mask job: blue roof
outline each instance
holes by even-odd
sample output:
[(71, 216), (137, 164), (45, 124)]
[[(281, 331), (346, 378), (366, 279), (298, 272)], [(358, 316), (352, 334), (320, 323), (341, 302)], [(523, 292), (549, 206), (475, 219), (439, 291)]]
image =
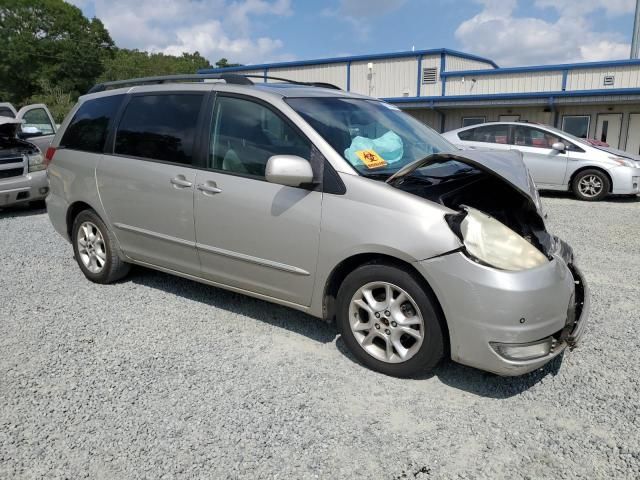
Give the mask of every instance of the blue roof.
[(343, 63), (347, 63), (357, 61), (365, 61), (394, 58), (402, 58), (419, 57), (427, 55), (439, 55), (443, 54), (487, 63), (491, 65), (495, 68), (499, 68), (497, 64), (491, 60), (486, 58), (449, 49), (443, 48), (439, 49), (435, 49), (408, 51), (354, 56), (336, 57), (308, 60), (246, 65), (234, 67), (204, 69), (197, 71), (200, 73), (240, 72), (250, 70), (259, 70), (273, 68), (291, 67)]

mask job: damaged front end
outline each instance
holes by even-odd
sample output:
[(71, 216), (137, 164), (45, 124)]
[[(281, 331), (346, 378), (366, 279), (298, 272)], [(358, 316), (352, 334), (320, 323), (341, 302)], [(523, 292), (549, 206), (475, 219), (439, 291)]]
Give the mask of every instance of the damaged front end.
[[(518, 270), (527, 265), (536, 266), (540, 261), (537, 251), (548, 258), (566, 249), (558, 239), (547, 232), (538, 193), (519, 152), (464, 151), (464, 155), (447, 153), (435, 154), (406, 166), (386, 181), (392, 186), (443, 205), (460, 213), (446, 216), (448, 224), (464, 244), (467, 251), (476, 261), (507, 270)], [(481, 246), (476, 244), (472, 246), (465, 232), (475, 237), (476, 242), (480, 240), (482, 226), (490, 230), (494, 239), (504, 238), (502, 249), (512, 249), (514, 255), (527, 255), (530, 261), (524, 261), (522, 266), (518, 262), (511, 268), (503, 262), (497, 265), (483, 260), (482, 256), (474, 255), (482, 250)], [(519, 237), (531, 245), (537, 252), (531, 251), (519, 242)], [(573, 255), (569, 247), (565, 254)], [(517, 234), (517, 238), (510, 234), (509, 230)], [(567, 263), (571, 263), (572, 258), (566, 258)], [(500, 225), (507, 228), (500, 229)]]
[[(588, 308), (588, 292), (584, 279), (575, 265), (573, 251), (569, 245), (547, 231), (537, 191), (519, 153), (467, 151), (458, 154), (439, 153), (409, 165), (386, 180), (390, 185), (447, 207), (455, 212), (445, 215), (448, 225), (461, 242), (460, 250), (421, 262), (422, 273), (435, 284), (444, 285), (441, 297), (445, 314), (452, 323), (452, 358), (457, 361), (505, 375), (521, 374), (536, 368), (558, 355), (566, 348), (575, 346), (583, 332)], [(465, 292), (464, 301), (460, 296), (460, 292)]]

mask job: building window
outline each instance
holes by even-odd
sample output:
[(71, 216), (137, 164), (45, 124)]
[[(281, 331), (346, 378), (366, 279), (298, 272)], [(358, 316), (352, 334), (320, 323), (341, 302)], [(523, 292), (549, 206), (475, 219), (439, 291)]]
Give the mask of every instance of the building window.
[(590, 115), (564, 115), (562, 121), (562, 130), (575, 136), (581, 138), (587, 138), (589, 130), (590, 122)]
[(472, 117), (463, 117), (462, 120), (462, 127), (465, 127), (483, 123), (485, 123), (486, 119), (486, 117), (482, 116), (476, 116)]
[(423, 68), (422, 77), (422, 84), (435, 84), (437, 81), (437, 68)]

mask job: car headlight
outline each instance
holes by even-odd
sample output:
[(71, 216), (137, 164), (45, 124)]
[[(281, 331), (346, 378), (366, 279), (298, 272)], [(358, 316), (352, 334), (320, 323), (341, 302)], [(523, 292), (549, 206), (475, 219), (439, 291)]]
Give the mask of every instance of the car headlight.
[(623, 166), (632, 167), (636, 167), (636, 162), (635, 162), (631, 160), (620, 157), (614, 156), (610, 156), (609, 159), (615, 161), (618, 165)]
[(36, 154), (32, 154), (28, 155), (28, 171), (33, 172), (40, 171), (46, 169), (46, 165), (43, 158), (42, 154), (38, 153)]
[(486, 214), (476, 209), (465, 206), (466, 214), (459, 223), (458, 229), (468, 255), (487, 265), (500, 269), (511, 271), (519, 271), (538, 267), (548, 262), (548, 258), (534, 246), (508, 227)]

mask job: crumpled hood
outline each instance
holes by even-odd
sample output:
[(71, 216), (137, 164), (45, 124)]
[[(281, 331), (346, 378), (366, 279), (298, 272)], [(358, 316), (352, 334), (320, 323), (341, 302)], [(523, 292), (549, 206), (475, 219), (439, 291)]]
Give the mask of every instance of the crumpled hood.
[(394, 180), (410, 174), (417, 169), (433, 163), (437, 163), (449, 160), (453, 160), (463, 163), (500, 178), (508, 183), (530, 201), (534, 209), (542, 215), (540, 198), (536, 187), (522, 158), (522, 153), (518, 151), (507, 151), (503, 152), (475, 150), (465, 150), (460, 152), (434, 154), (407, 165), (389, 178), (386, 183), (393, 184)]

